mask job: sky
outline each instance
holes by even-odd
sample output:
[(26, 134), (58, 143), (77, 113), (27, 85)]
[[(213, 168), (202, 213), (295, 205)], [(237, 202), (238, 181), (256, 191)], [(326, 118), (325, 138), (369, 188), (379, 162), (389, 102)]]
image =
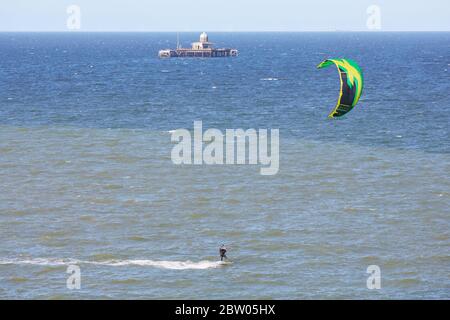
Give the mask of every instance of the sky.
[[(0, 0), (0, 31), (154, 31), (314, 31), (450, 31), (450, 0), (444, 0), (291, 0), (119, 0)], [(75, 5), (81, 10), (79, 15), (72, 10), (69, 14), (66, 9), (71, 5)], [(73, 18), (77, 21), (74, 25)]]

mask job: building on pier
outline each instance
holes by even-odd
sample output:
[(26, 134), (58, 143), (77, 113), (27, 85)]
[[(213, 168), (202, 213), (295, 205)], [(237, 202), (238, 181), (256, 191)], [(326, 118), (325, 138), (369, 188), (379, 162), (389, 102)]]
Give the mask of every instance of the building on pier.
[(237, 49), (222, 48), (218, 49), (213, 48), (213, 43), (209, 42), (209, 37), (204, 31), (200, 36), (199, 42), (193, 42), (191, 48), (183, 48), (179, 45), (179, 41), (177, 41), (177, 49), (167, 49), (159, 51), (159, 58), (185, 57), (231, 57), (239, 55)]

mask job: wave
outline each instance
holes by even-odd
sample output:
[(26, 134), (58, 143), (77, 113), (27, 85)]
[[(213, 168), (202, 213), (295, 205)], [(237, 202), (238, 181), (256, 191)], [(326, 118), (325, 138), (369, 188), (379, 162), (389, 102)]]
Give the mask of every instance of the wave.
[(165, 261), (143, 260), (112, 260), (110, 261), (96, 262), (93, 264), (112, 266), (133, 266), (131, 265), (139, 266), (146, 266), (157, 267), (167, 269), (179, 270), (192, 269), (206, 269), (217, 268), (224, 265), (224, 263), (219, 261), (202, 261), (198, 262), (186, 261)]
[(164, 269), (179, 270), (197, 269), (197, 270), (217, 268), (231, 264), (230, 262), (212, 261), (201, 261), (197, 262), (187, 261), (166, 261), (144, 260), (116, 260), (94, 261), (86, 261), (74, 259), (63, 259), (41, 258), (36, 258), (32, 259), (26, 259), (22, 260), (16, 259), (0, 259), (0, 265), (28, 265), (51, 266), (80, 265), (85, 264), (92, 265), (113, 266), (111, 267), (130, 266), (155, 267)]

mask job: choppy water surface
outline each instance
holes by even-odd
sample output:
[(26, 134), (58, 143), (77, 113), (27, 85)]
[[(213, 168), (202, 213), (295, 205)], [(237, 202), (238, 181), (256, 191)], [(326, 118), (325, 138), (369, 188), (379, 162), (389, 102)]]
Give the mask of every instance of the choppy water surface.
[[(0, 37), (0, 298), (167, 298), (171, 299), (252, 298), (450, 298), (450, 209), (450, 128), (450, 34), (359, 34), (355, 33), (255, 34), (209, 34), (216, 45), (237, 47), (241, 54), (235, 59), (158, 60), (157, 49), (174, 46), (174, 34), (22, 34), (2, 33)], [(202, 120), (204, 128), (280, 128), (280, 172), (274, 176), (260, 176), (259, 166), (174, 166), (171, 161), (170, 129), (192, 128), (194, 120)], [(325, 118), (335, 103), (339, 82), (335, 69), (317, 71), (314, 66), (327, 57), (348, 57), (360, 62), (365, 73), (366, 89), (359, 106), (343, 120), (331, 121)], [(83, 285), (79, 292), (66, 289), (67, 265), (80, 265)], [(366, 289), (366, 267), (378, 264), (382, 273), (382, 290)], [(232, 264), (219, 264), (217, 255), (218, 245), (227, 243)], [(184, 41), (196, 40), (198, 34), (181, 34)]]

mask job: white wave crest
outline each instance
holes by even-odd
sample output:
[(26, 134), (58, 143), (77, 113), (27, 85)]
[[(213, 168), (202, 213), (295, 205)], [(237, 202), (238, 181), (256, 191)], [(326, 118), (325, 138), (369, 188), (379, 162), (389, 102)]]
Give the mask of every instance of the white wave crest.
[(214, 261), (201, 261), (197, 262), (187, 261), (165, 261), (143, 260), (118, 260), (96, 261), (86, 261), (74, 259), (62, 259), (40, 258), (35, 258), (33, 259), (0, 259), (0, 265), (29, 265), (52, 266), (60, 266), (76, 264), (79, 265), (83, 264), (98, 265), (117, 267), (124, 266), (130, 266), (155, 267), (165, 269), (180, 270), (195, 269), (199, 270), (217, 268), (231, 263), (228, 262)]
[(133, 266), (131, 265), (140, 266), (149, 266), (162, 268), (167, 269), (179, 270), (192, 269), (207, 269), (219, 267), (224, 264), (219, 261), (202, 261), (198, 262), (186, 261), (165, 261), (143, 260), (109, 260), (111, 261), (98, 262), (92, 263), (97, 265), (118, 266)]
[(52, 266), (58, 266), (75, 264), (79, 264), (82, 262), (81, 261), (74, 259), (61, 259), (36, 258), (32, 259), (22, 259), (24, 260), (16, 259), (1, 259), (0, 261), (0, 265), (31, 265)]

